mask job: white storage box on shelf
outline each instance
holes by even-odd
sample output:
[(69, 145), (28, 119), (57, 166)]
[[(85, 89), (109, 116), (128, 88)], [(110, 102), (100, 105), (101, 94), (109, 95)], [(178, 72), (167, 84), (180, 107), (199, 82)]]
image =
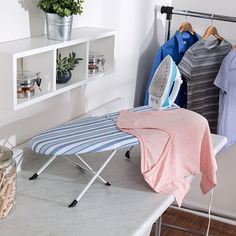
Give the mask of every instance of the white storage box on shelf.
[[(46, 35), (28, 38), (2, 43), (0, 43), (0, 68), (1, 74), (0, 79), (2, 87), (2, 90), (0, 94), (0, 109), (9, 110), (17, 110), (31, 105), (35, 103), (65, 92), (77, 87), (81, 86), (94, 79), (102, 77), (114, 71), (115, 63), (115, 44), (116, 32), (113, 30), (90, 27), (83, 27), (72, 30), (72, 40), (63, 42), (59, 41), (49, 40)], [(72, 72), (72, 78), (68, 83), (62, 84), (56, 84), (56, 57), (58, 52), (62, 54), (62, 56), (67, 56), (71, 51), (76, 52), (77, 56), (83, 59)], [(35, 73), (39, 72), (42, 79), (41, 86), (40, 84), (41, 90), (36, 85), (34, 96), (27, 98), (17, 98), (17, 72), (22, 72), (24, 71), (29, 71)], [(104, 71), (96, 73), (91, 76), (88, 72), (88, 63), (90, 52), (94, 52), (98, 54), (102, 54), (106, 59), (106, 63), (104, 67)]]

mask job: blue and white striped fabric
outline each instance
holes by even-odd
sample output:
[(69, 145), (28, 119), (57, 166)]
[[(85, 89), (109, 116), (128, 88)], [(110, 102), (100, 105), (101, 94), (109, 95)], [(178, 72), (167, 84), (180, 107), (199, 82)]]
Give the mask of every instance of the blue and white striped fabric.
[[(114, 112), (116, 113), (111, 113), (104, 116), (87, 118), (77, 121), (73, 121), (47, 131), (36, 136), (30, 141), (30, 145), (33, 150), (38, 153), (46, 155), (64, 155), (79, 154), (93, 152), (98, 152), (112, 150), (126, 147), (139, 144), (139, 142), (137, 138), (127, 133), (120, 131), (116, 126), (116, 120), (120, 112)], [(152, 110), (152, 108), (148, 106), (142, 106), (130, 110), (139, 112), (148, 111)]]

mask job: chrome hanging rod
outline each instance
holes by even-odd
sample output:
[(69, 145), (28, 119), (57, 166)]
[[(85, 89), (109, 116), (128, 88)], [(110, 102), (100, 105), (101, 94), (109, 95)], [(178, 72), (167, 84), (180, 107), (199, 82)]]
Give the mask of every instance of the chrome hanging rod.
[[(193, 17), (200, 18), (215, 20), (223, 21), (234, 22), (236, 23), (236, 17), (223, 15), (220, 15), (212, 13), (206, 13), (193, 11), (187, 10), (179, 10), (172, 7), (164, 6), (162, 6), (161, 11), (162, 14), (166, 13), (168, 15), (180, 15)], [(168, 18), (170, 17), (172, 16), (168, 16)]]
[(167, 41), (170, 37), (170, 32), (172, 17), (172, 15), (180, 15), (193, 17), (207, 19), (223, 21), (231, 22), (236, 23), (236, 17), (230, 16), (221, 15), (210, 13), (197, 12), (188, 10), (182, 10), (174, 9), (174, 7), (164, 6), (162, 6), (161, 9), (161, 14), (166, 14), (166, 18), (167, 22), (166, 26), (165, 41)]

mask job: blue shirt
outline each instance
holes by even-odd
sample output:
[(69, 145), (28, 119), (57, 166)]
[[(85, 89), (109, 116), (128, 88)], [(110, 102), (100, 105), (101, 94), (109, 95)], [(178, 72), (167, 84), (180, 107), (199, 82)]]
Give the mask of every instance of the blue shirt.
[[(144, 104), (145, 105), (149, 104), (148, 103), (149, 95), (148, 93), (149, 87), (151, 83), (152, 78), (157, 68), (163, 59), (168, 55), (170, 55), (177, 65), (178, 65), (182, 58), (184, 54), (188, 49), (191, 46), (200, 39), (201, 39), (201, 35), (200, 37), (196, 32), (193, 36), (191, 33), (187, 32), (180, 33), (179, 31), (176, 31), (175, 35), (172, 37), (164, 44), (159, 48), (154, 59), (154, 61), (150, 75), (146, 89)], [(182, 94), (183, 91), (180, 91), (179, 94)], [(180, 87), (186, 87), (186, 85), (184, 85)], [(181, 104), (176, 103), (180, 106)]]
[(220, 88), (219, 105), (218, 121), (217, 132), (219, 134), (227, 137), (227, 143), (226, 148), (236, 142), (236, 127), (235, 123), (236, 119), (236, 91), (235, 93), (236, 87), (236, 51), (232, 48), (228, 55), (224, 59), (221, 66), (214, 83), (216, 86)]

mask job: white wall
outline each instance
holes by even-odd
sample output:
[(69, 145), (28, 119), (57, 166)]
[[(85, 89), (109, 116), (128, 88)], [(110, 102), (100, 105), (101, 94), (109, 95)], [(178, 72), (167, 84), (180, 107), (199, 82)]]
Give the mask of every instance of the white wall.
[[(74, 90), (39, 103), (16, 112), (8, 111), (0, 111), (0, 143), (12, 147), (27, 140), (37, 133), (59, 124), (76, 116), (93, 109), (118, 97), (124, 97), (126, 102), (125, 107), (133, 107), (135, 90), (142, 92), (140, 88), (139, 81), (136, 89), (136, 80), (143, 81), (143, 76), (147, 75), (151, 65), (153, 55), (152, 48), (158, 44), (156, 39), (163, 36), (163, 23), (160, 19), (155, 19), (155, 32), (154, 29), (154, 12), (156, 4), (160, 6), (167, 1), (161, 1), (157, 4), (157, 2), (152, 0), (148, 1), (142, 0), (98, 0), (86, 0), (84, 6), (84, 13), (80, 16), (75, 16), (73, 27), (88, 26), (94, 26), (113, 29), (117, 30), (117, 60), (116, 73), (101, 80), (95, 81), (91, 83), (84, 88), (79, 88)], [(0, 17), (0, 27), (1, 31), (0, 42), (3, 42), (36, 35), (43, 34), (45, 29), (43, 12), (36, 7), (38, 0), (19, 0), (17, 1), (4, 1), (2, 8), (4, 9)], [(142, 96), (138, 96), (138, 100), (142, 101)], [(151, 51), (151, 57), (148, 55)], [(159, 18), (161, 14), (157, 14)], [(138, 66), (143, 69), (138, 69)]]
[[(216, 213), (236, 218), (236, 203), (235, 205), (236, 193), (235, 183), (236, 177), (236, 173), (235, 169), (236, 165), (236, 145), (235, 145), (229, 149), (224, 151), (217, 156), (218, 166), (218, 186), (215, 188), (213, 204), (213, 209)], [(209, 1), (201, 0), (196, 1), (176, 0), (172, 0), (173, 6), (177, 9), (189, 10), (226, 15), (232, 16), (236, 16), (235, 13), (236, 2), (233, 0), (223, 1), (207, 0)], [(209, 193), (207, 197), (202, 195), (199, 190), (199, 184), (198, 180), (195, 180), (187, 197), (184, 203), (191, 207), (196, 206), (206, 210), (208, 208), (209, 198)], [(216, 27), (220, 35), (232, 43), (236, 43), (236, 23), (213, 21), (213, 23)], [(193, 18), (189, 17), (188, 20), (192, 25), (195, 31), (202, 35), (205, 31), (207, 27), (211, 24), (211, 20)], [(178, 16), (174, 15), (172, 23), (172, 33), (179, 27), (181, 23), (185, 21), (185, 16)]]

